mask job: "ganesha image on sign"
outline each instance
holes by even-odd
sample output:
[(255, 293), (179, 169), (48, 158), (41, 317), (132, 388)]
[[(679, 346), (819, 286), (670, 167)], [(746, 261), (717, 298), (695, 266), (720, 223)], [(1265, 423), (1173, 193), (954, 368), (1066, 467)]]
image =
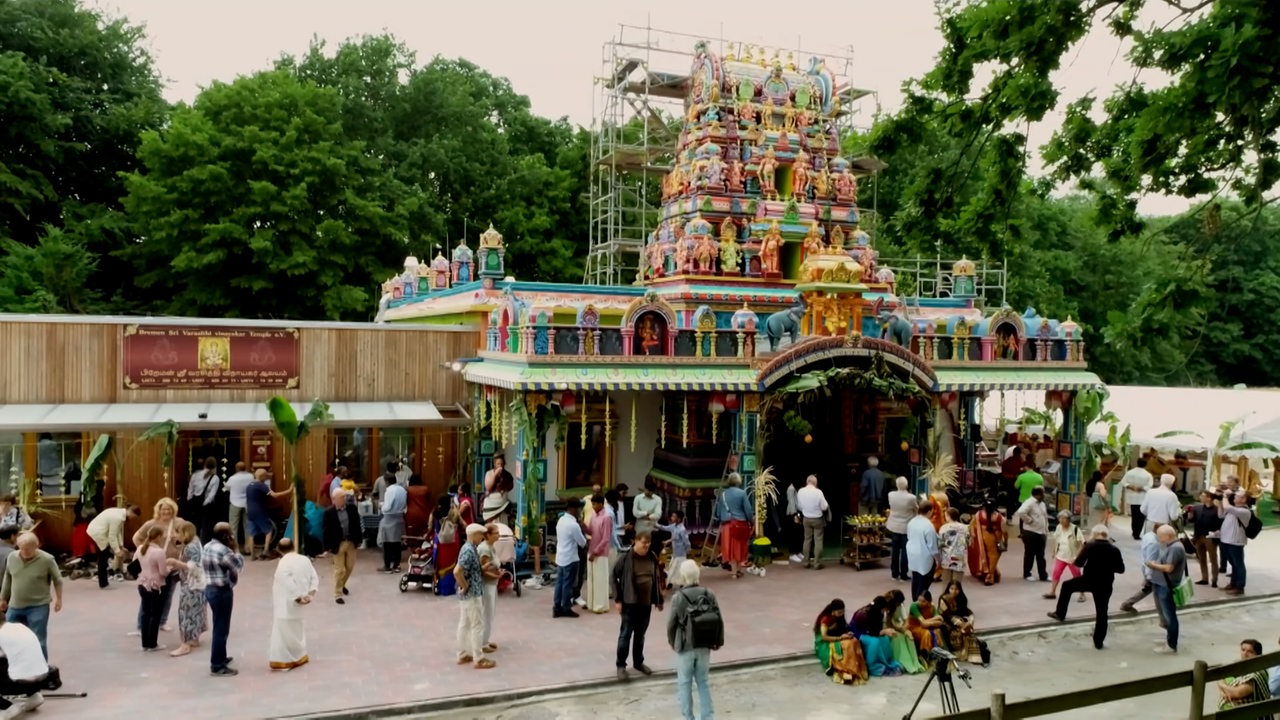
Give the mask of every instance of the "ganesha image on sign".
[(198, 343), (198, 356), (197, 361), (199, 370), (226, 370), (230, 368), (230, 345), (229, 338), (223, 337), (200, 337)]

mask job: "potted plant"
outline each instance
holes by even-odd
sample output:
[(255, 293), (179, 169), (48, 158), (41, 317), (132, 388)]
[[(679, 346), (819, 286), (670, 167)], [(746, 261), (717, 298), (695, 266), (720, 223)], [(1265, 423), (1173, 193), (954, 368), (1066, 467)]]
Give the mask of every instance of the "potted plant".
[(755, 475), (751, 485), (751, 489), (754, 508), (754, 531), (755, 537), (750, 547), (750, 558), (753, 564), (762, 566), (772, 561), (772, 544), (764, 532), (764, 525), (768, 515), (769, 502), (777, 502), (777, 479), (770, 466)]

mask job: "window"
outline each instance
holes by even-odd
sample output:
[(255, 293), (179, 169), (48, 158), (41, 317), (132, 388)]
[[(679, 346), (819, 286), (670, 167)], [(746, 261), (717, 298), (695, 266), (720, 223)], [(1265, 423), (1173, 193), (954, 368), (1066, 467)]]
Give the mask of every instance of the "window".
[(82, 437), (80, 433), (39, 433), (36, 444), (36, 455), (37, 459), (36, 476), (40, 484), (42, 497), (56, 497), (68, 495), (79, 495), (81, 487)]
[(419, 463), (416, 456), (415, 434), (412, 428), (390, 428), (378, 430), (380, 460), (377, 469), (378, 476), (384, 472), (388, 463), (393, 462), (400, 462), (403, 468), (408, 468), (410, 472), (420, 472)]
[(368, 485), (371, 481), (370, 475), (369, 442), (372, 430), (368, 429), (359, 428), (355, 429), (335, 429), (331, 431), (333, 466), (345, 466), (352, 474), (353, 480), (359, 485)]

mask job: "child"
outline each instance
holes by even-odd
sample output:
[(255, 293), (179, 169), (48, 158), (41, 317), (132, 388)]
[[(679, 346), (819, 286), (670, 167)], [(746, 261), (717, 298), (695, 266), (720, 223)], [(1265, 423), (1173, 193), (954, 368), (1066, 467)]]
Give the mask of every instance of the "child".
[(670, 525), (657, 524), (657, 528), (671, 534), (670, 542), (672, 547), (672, 556), (666, 572), (668, 578), (678, 577), (675, 571), (687, 558), (691, 547), (688, 532), (684, 524), (684, 513), (679, 510), (674, 510), (669, 514)]

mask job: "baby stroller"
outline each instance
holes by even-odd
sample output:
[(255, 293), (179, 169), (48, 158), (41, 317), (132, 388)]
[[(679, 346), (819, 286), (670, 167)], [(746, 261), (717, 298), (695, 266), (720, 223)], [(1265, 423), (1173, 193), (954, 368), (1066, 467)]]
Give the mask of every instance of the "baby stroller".
[(433, 560), (434, 554), (434, 547), (430, 538), (422, 538), (421, 544), (411, 552), (408, 561), (408, 571), (401, 576), (399, 583), (400, 592), (406, 592), (412, 582), (417, 585), (418, 589), (434, 589), (434, 581), (435, 569)]
[(499, 537), (495, 544), (494, 549), (495, 558), (501, 572), (498, 582), (498, 592), (505, 592), (513, 588), (517, 597), (522, 595), (520, 584), (516, 582), (516, 571), (517, 551), (515, 535), (510, 527), (502, 523), (495, 523), (499, 533)]

